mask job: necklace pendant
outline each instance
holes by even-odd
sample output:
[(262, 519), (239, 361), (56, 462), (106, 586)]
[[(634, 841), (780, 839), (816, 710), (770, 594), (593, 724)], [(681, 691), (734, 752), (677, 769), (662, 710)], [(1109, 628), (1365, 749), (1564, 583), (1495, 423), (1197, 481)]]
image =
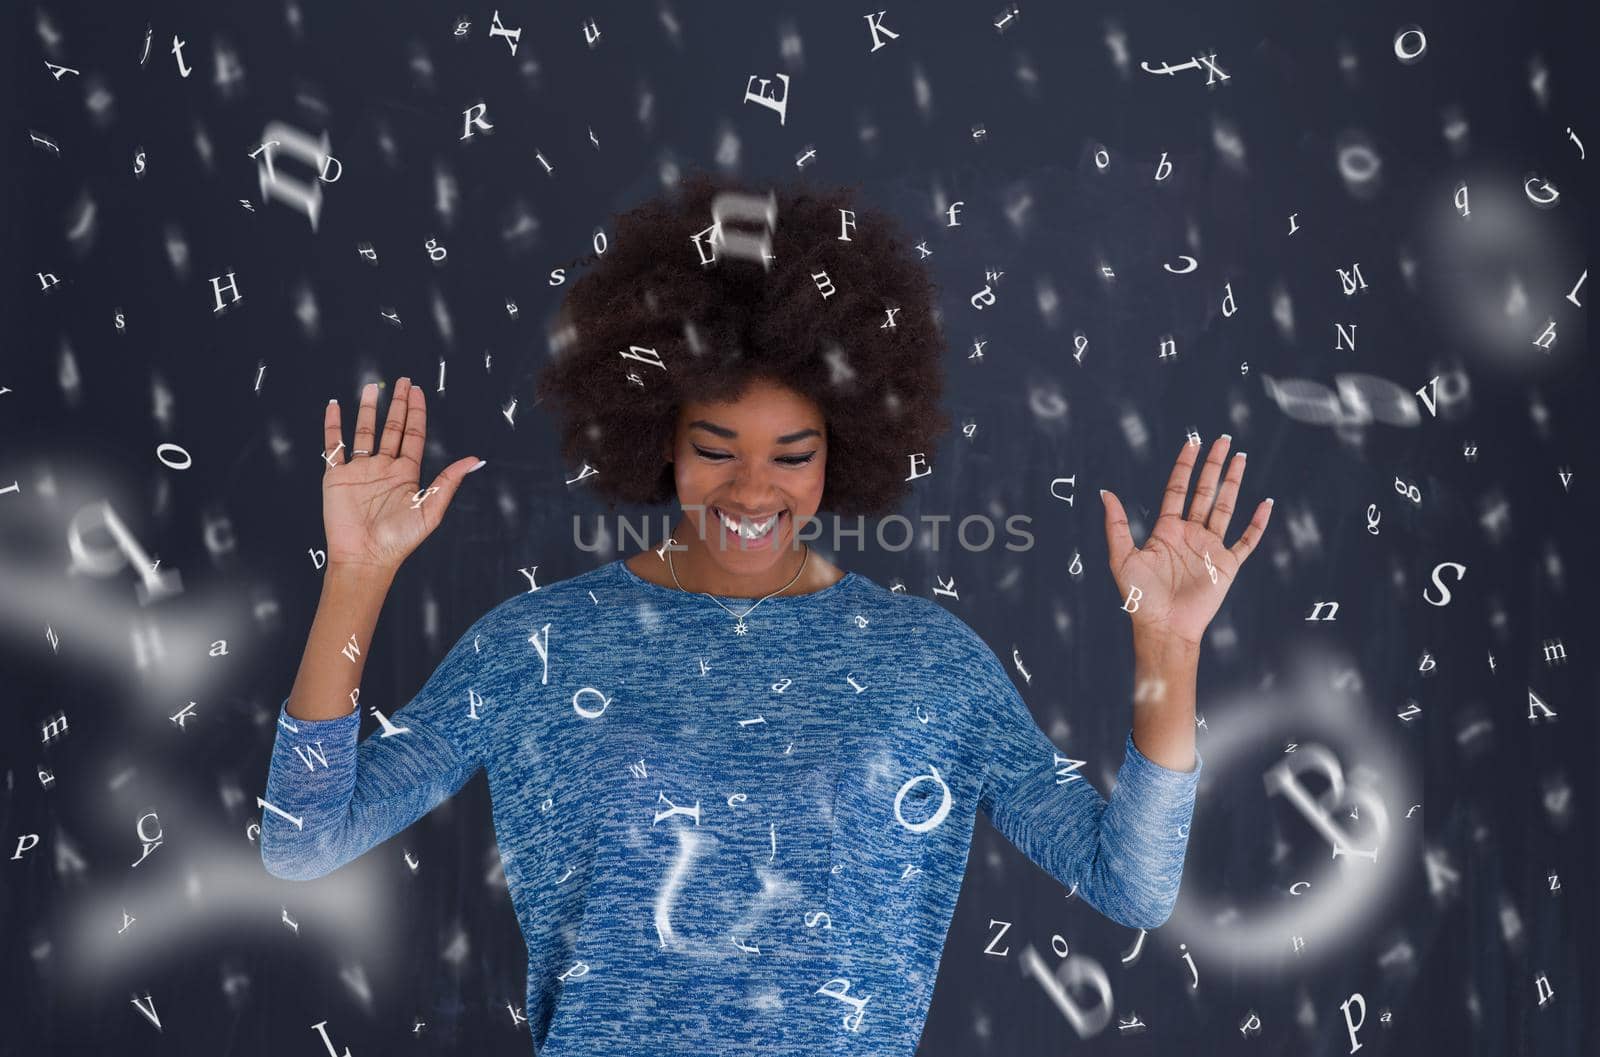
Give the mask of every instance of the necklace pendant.
[(748, 630), (747, 626), (742, 618), (739, 619), (734, 628), (735, 633), (739, 635), (745, 635)]

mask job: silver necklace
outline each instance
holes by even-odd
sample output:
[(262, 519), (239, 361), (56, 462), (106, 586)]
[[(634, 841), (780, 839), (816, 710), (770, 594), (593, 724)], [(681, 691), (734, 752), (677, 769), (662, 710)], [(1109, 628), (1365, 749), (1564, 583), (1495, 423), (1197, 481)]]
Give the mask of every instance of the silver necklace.
[[(737, 618), (734, 630), (737, 635), (745, 635), (749, 630), (743, 618), (763, 602), (787, 589), (798, 580), (809, 558), (809, 545), (806, 545), (806, 553), (799, 570), (789, 583), (758, 600), (742, 613), (736, 613), (711, 594), (704, 592), (692, 592), (704, 594), (720, 607)], [(678, 588), (685, 591), (677, 577), (672, 559), (672, 553), (669, 549), (667, 557), (669, 569)]]

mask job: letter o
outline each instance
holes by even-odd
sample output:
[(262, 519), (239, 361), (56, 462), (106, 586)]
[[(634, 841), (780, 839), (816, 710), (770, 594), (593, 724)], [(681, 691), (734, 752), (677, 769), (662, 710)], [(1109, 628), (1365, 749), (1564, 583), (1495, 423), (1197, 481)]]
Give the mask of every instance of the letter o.
[(1095, 154), (1095, 163), (1099, 169), (1103, 170), (1108, 168), (1110, 162), (1109, 153), (1103, 148), (1099, 148)]
[[(949, 788), (940, 776), (937, 767), (930, 766), (931, 775), (916, 775), (901, 786), (894, 801), (893, 809), (895, 818), (901, 825), (914, 832), (926, 832), (940, 825), (951, 810), (952, 800)], [(942, 791), (942, 801), (937, 811), (925, 821), (917, 823), (907, 822), (901, 812), (901, 804), (908, 791), (914, 786), (922, 781), (933, 781), (938, 783)]]
[[(909, 520), (902, 515), (894, 514), (879, 521), (876, 533), (879, 546), (891, 551), (903, 551), (909, 546), (914, 532), (914, 527)], [(883, 531), (885, 524), (892, 521), (897, 521), (905, 526), (906, 534), (904, 539), (898, 547), (892, 547), (885, 541)]]
[(1062, 418), (1067, 414), (1068, 406), (1064, 398), (1057, 391), (1050, 391), (1040, 388), (1032, 388), (1029, 394), (1029, 408), (1035, 415), (1043, 419), (1055, 419)]
[[(1427, 48), (1426, 38), (1420, 27), (1412, 25), (1404, 28), (1397, 33), (1394, 39), (1394, 52), (1397, 58), (1404, 63), (1411, 64), (1419, 60)], [(1412, 51), (1405, 50), (1404, 43), (1406, 38), (1414, 35), (1417, 39), (1416, 49)]]
[(967, 541), (966, 536), (967, 525), (975, 520), (981, 522), (985, 529), (986, 536), (982, 546), (976, 549), (981, 551), (989, 549), (993, 544), (995, 537), (995, 530), (992, 522), (986, 515), (974, 514), (962, 519), (958, 526), (958, 538), (964, 549), (973, 550)]
[(1341, 173), (1349, 182), (1364, 183), (1373, 179), (1381, 166), (1381, 161), (1370, 147), (1363, 144), (1352, 144), (1341, 149), (1338, 155), (1338, 166)]
[[(572, 706), (579, 715), (587, 719), (598, 718), (604, 714), (612, 699), (607, 697), (600, 691), (591, 687), (583, 687), (574, 693), (572, 699)], [(585, 710), (578, 702), (579, 696), (586, 693), (596, 695), (601, 699), (602, 703), (598, 711)]]
[[(179, 445), (168, 443), (163, 443), (156, 448), (156, 453), (160, 461), (169, 468), (177, 470), (187, 469), (192, 463), (192, 459), (187, 451)], [(181, 464), (169, 461), (167, 455), (170, 451), (181, 454), (182, 458)]]

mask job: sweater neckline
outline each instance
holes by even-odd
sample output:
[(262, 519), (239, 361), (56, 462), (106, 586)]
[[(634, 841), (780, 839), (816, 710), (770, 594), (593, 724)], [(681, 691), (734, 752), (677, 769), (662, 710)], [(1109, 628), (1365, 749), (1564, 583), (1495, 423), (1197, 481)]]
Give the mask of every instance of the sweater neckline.
[[(860, 575), (853, 571), (847, 571), (840, 579), (820, 590), (798, 595), (775, 595), (762, 602), (764, 606), (780, 606), (786, 608), (816, 600), (822, 600), (843, 594), (846, 588), (853, 586)], [(709, 593), (686, 591), (664, 586), (645, 579), (628, 567), (625, 559), (617, 559), (612, 563), (624, 581), (649, 592), (684, 600), (707, 596)], [(709, 597), (732, 603), (752, 603), (758, 601), (758, 596), (709, 595)]]

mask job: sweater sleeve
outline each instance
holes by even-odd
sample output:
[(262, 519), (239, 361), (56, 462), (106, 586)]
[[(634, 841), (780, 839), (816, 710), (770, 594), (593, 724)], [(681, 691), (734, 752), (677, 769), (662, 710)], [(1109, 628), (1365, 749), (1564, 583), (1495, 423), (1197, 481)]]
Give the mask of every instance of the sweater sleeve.
[(324, 876), (398, 833), (460, 789), (483, 764), (481, 721), (471, 716), (484, 688), (471, 686), (479, 669), (478, 639), (486, 629), (492, 610), (462, 635), (415, 696), (358, 744), (360, 709), (330, 720), (308, 721), (286, 713), (287, 697), (280, 706), (261, 816), (260, 849), (266, 872), (286, 879), (307, 880)]
[(998, 830), (1027, 857), (1109, 919), (1131, 928), (1155, 928), (1167, 921), (1176, 903), (1201, 763), (1198, 751), (1194, 769), (1183, 773), (1156, 764), (1138, 751), (1130, 729), (1113, 791), (1108, 801), (1077, 770), (1085, 763), (1060, 753), (1034, 719), (992, 650), (985, 648), (984, 694), (991, 721), (980, 806)]

